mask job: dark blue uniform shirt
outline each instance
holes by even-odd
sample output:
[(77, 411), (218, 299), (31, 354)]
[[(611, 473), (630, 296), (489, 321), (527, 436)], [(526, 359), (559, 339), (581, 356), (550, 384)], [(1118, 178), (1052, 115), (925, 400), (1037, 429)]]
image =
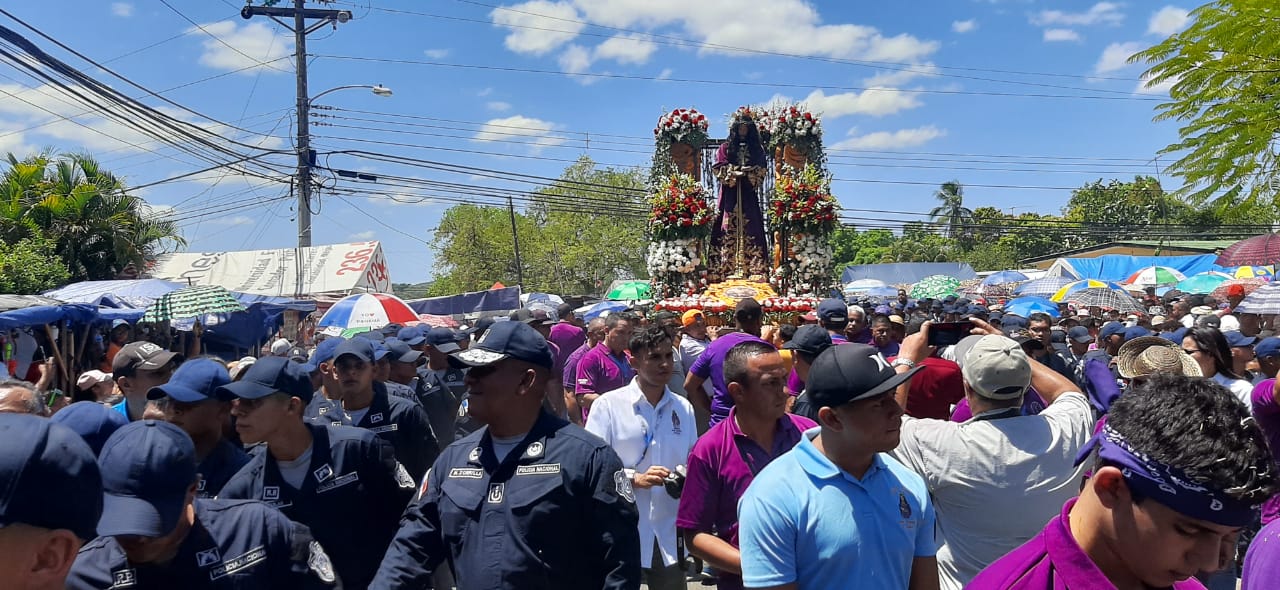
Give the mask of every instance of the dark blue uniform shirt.
[(82, 547), (66, 581), (66, 588), (74, 590), (131, 589), (234, 589), (241, 590), (291, 588), (304, 589), (341, 587), (328, 558), (320, 544), (313, 540), (307, 526), (292, 522), (277, 510), (259, 502), (199, 499), (195, 501), (195, 522), (173, 558), (165, 564), (130, 565), (123, 550), (113, 537), (100, 537)]
[(380, 589), (423, 588), (432, 571), (448, 559), (460, 590), (565, 590), (638, 589), (641, 571), (637, 513), (630, 482), (616, 453), (603, 440), (544, 411), (532, 429), (502, 462), (496, 456), (487, 427), (453, 444), (439, 458), (428, 475), (420, 500), (410, 507), (371, 587)]
[(334, 566), (347, 588), (363, 588), (367, 586), (398, 527), (400, 516), (415, 491), (416, 484), (396, 461), (393, 449), (371, 432), (358, 428), (307, 424), (313, 438), (311, 460), (301, 489), (292, 488), (283, 478), (268, 449), (254, 454), (252, 459), (223, 489), (221, 497), (260, 500), (277, 507), (292, 520), (305, 524), (333, 559)]
[(226, 439), (222, 439), (208, 456), (199, 465), (197, 470), (201, 477), (197, 491), (198, 498), (212, 498), (217, 497), (222, 488), (251, 458), (241, 447)]
[(350, 417), (343, 409), (341, 402), (336, 400), (331, 400), (325, 397), (321, 391), (316, 391), (304, 412), (304, 419), (309, 422), (322, 425), (347, 426), (353, 426)]
[(418, 371), (415, 395), (418, 402), (427, 414), (440, 445), (447, 446), (460, 437), (455, 430), (459, 421), (459, 406), (466, 391), (465, 379), (466, 370), (450, 367), (441, 372), (423, 366)]
[(441, 451), (426, 414), (415, 402), (404, 398), (389, 395), (383, 383), (373, 382), (374, 393), (371, 403), (363, 417), (355, 426), (372, 431), (392, 445), (398, 460), (408, 471), (415, 481), (420, 481)]

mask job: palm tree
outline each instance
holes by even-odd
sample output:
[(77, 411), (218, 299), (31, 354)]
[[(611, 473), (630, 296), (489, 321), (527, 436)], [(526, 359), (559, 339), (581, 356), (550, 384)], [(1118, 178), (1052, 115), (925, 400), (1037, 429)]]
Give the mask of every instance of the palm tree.
[(938, 191), (933, 196), (942, 203), (929, 212), (930, 219), (935, 223), (946, 227), (947, 237), (954, 239), (961, 236), (966, 226), (973, 223), (973, 211), (963, 206), (963, 186), (957, 181), (953, 180), (943, 183)]
[(21, 161), (9, 153), (8, 168), (0, 178), (0, 234), (6, 239), (39, 233), (55, 244), (54, 250), (67, 266), (73, 280), (93, 280), (113, 278), (130, 263), (140, 268), (152, 257), (171, 246), (186, 245), (174, 221), (150, 217), (144, 200), (126, 193), (128, 189), (117, 177), (102, 169), (91, 156), (75, 154), (54, 159), (49, 154), (40, 154)]

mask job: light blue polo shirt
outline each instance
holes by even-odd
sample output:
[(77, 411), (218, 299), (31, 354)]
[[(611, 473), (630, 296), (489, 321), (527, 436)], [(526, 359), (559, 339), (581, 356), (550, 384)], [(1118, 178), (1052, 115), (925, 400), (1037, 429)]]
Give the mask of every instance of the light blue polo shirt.
[(820, 429), (811, 429), (794, 449), (776, 459), (758, 474), (739, 503), (739, 535), (744, 585), (748, 588), (768, 587), (796, 582), (806, 590), (850, 588), (905, 589), (909, 584), (913, 558), (935, 556), (935, 513), (922, 478), (888, 455), (881, 453), (860, 481), (837, 467), (812, 444)]

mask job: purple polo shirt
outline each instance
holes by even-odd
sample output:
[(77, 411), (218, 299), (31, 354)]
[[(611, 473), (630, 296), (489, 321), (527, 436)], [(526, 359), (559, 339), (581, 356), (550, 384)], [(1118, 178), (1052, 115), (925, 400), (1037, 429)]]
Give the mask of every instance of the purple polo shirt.
[(576, 375), (575, 393), (579, 395), (588, 394), (602, 394), (625, 386), (634, 376), (634, 371), (630, 366), (625, 354), (614, 355), (603, 341), (584, 354), (578, 364)]
[(568, 356), (565, 361), (562, 373), (562, 385), (567, 390), (576, 391), (576, 385), (577, 369), (581, 359), (589, 349), (585, 342), (572, 351)]
[(559, 347), (561, 352), (555, 359), (559, 364), (564, 364), (568, 356), (586, 342), (586, 334), (584, 330), (568, 322), (562, 321), (552, 325), (548, 340)]
[[(805, 430), (816, 427), (816, 423), (802, 416), (786, 414), (777, 422), (772, 449), (766, 450), (742, 433), (733, 418), (734, 410), (730, 408), (728, 418), (713, 426), (697, 440), (690, 454), (686, 468), (687, 476), (677, 512), (676, 525), (678, 529), (714, 534), (734, 546), (738, 547), (738, 527), (737, 510), (738, 502), (754, 478), (767, 464), (799, 443)], [(722, 590), (739, 590), (743, 588), (741, 576), (720, 572), (718, 587)]]
[(847, 339), (848, 342), (861, 344), (874, 345), (874, 338), (869, 327), (863, 329), (852, 337)]
[[(1274, 388), (1276, 379), (1268, 379), (1259, 383), (1253, 390), (1251, 396), (1251, 405), (1252, 413), (1268, 442), (1270, 448), (1280, 450), (1280, 405), (1276, 398)], [(1280, 518), (1280, 495), (1273, 497), (1264, 503), (1262, 510), (1261, 520), (1264, 525)]]
[(710, 408), (710, 425), (714, 426), (726, 418), (734, 403), (727, 390), (723, 367), (725, 358), (729, 349), (742, 342), (750, 341), (767, 342), (757, 337), (741, 332), (734, 332), (720, 337), (712, 342), (688, 371), (704, 380), (711, 379), (713, 391)]
[[(967, 587), (988, 590), (1107, 590), (1116, 588), (1079, 546), (1072, 536), (1069, 524), (1069, 512), (1076, 501), (1074, 497), (1066, 503), (1060, 515), (1049, 522), (1040, 534), (987, 567)], [(1172, 585), (1173, 590), (1203, 590), (1204, 586), (1193, 577)]]

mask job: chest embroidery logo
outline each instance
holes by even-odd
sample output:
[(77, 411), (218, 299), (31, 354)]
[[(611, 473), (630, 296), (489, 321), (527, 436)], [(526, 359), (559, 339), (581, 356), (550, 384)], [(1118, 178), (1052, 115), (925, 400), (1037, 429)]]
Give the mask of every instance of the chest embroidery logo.
[(263, 489), (263, 500), (268, 501), (275, 501), (280, 499), (280, 490), (278, 486), (265, 486)]
[(467, 458), (471, 462), (479, 462), (481, 454), (481, 449), (478, 447), (472, 450)]
[(375, 424), (379, 423), (383, 421), (383, 414), (380, 412), (374, 414), (370, 416), (370, 422)]
[(681, 424), (678, 416), (674, 410), (673, 410), (671, 414), (672, 429), (672, 433), (676, 435), (680, 435), (682, 433)]
[(500, 504), (503, 502), (504, 492), (504, 483), (490, 483), (489, 490), (487, 497), (487, 502), (491, 504)]
[(196, 559), (198, 567), (207, 567), (216, 564), (220, 561), (220, 557), (217, 548), (212, 548), (207, 550), (201, 551), (196, 554)]
[(534, 441), (527, 446), (526, 457), (531, 458), (537, 458), (541, 457), (544, 451), (544, 444), (540, 441)]
[(320, 468), (313, 472), (317, 482), (323, 482), (333, 476), (333, 470), (329, 464), (325, 464)]
[(112, 588), (121, 588), (133, 586), (137, 584), (136, 570), (131, 568), (124, 570), (113, 572), (113, 584)]
[(903, 493), (899, 492), (899, 509), (901, 514), (903, 518), (911, 518), (912, 514), (912, 509), (905, 496)]

